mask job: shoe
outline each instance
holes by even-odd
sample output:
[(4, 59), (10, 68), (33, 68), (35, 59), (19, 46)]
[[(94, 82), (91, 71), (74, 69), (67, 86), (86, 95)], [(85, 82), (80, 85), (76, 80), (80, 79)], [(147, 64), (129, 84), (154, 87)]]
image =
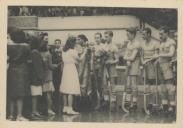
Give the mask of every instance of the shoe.
[(137, 109), (137, 103), (132, 103), (132, 104), (129, 109), (130, 114), (131, 113), (135, 113)]
[(95, 111), (99, 111), (101, 107), (102, 106), (98, 105), (94, 108)]
[(64, 106), (63, 110), (62, 111), (63, 113), (67, 113), (68, 109), (68, 106)]
[(14, 118), (11, 114), (10, 116), (8, 116), (7, 120), (12, 121), (14, 120)]
[(147, 107), (147, 109), (151, 115), (153, 112), (153, 104), (148, 104)]
[(126, 101), (125, 102), (124, 106), (128, 111), (130, 107), (130, 102)]
[(29, 120), (22, 116), (17, 116), (16, 122), (17, 121), (29, 121)]
[(167, 117), (169, 115), (168, 110), (168, 105), (166, 103), (165, 105), (161, 105), (160, 110), (161, 116), (163, 117)]
[(175, 106), (170, 106), (168, 109), (168, 115), (172, 117), (175, 117), (176, 115), (176, 113)]
[(76, 115), (81, 114), (79, 112), (75, 112), (71, 107), (69, 107), (67, 113), (67, 114)]
[(48, 112), (48, 116), (54, 116), (55, 115), (55, 111), (54, 113), (53, 111), (49, 109)]
[(31, 119), (36, 120), (43, 118), (44, 117), (37, 112), (35, 112), (31, 114)]
[(159, 114), (161, 110), (161, 109), (158, 104), (152, 104), (152, 109), (151, 107), (150, 114), (153, 116), (155, 116)]

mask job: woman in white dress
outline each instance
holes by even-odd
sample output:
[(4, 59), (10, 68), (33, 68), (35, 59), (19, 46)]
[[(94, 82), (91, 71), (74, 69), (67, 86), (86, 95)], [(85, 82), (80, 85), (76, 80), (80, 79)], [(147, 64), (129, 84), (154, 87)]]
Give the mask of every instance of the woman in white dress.
[(79, 113), (74, 111), (72, 107), (73, 101), (73, 96), (76, 95), (80, 95), (81, 91), (80, 90), (80, 86), (78, 72), (75, 65), (78, 61), (82, 60), (83, 56), (85, 55), (86, 51), (84, 51), (82, 55), (79, 58), (77, 50), (74, 49), (76, 42), (76, 38), (74, 37), (69, 37), (66, 42), (65, 46), (64, 46), (62, 54), (62, 58), (64, 63), (63, 72), (62, 80), (60, 88), (60, 91), (63, 95), (64, 104), (63, 113), (72, 114), (79, 114)]

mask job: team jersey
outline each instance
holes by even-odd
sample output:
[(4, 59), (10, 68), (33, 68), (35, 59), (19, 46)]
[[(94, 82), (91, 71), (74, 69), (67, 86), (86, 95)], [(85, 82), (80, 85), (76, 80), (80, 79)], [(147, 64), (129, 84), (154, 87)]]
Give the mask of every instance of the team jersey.
[(107, 52), (108, 52), (109, 56), (108, 60), (114, 60), (115, 56), (113, 55), (116, 54), (118, 51), (118, 49), (116, 45), (112, 43), (108, 44), (105, 44), (105, 47), (104, 47)]
[(127, 45), (126, 52), (128, 57), (132, 56), (133, 51), (137, 49), (138, 51), (137, 55), (136, 56), (136, 57), (140, 57), (140, 52), (139, 51), (140, 47), (140, 43), (139, 42), (135, 40), (135, 42), (131, 43), (130, 41)]
[(157, 41), (150, 39), (152, 40), (148, 43), (144, 42), (146, 41), (142, 42), (141, 43), (141, 47), (143, 55), (143, 59), (149, 59), (153, 57), (158, 49), (159, 49), (160, 45), (161, 44)]
[[(167, 38), (166, 42), (160, 44), (160, 48), (159, 53), (162, 54), (166, 54), (170, 52), (170, 50), (171, 46), (175, 47), (176, 44), (174, 40), (169, 38)], [(160, 57), (160, 63), (165, 63), (170, 62), (173, 56), (171, 57)]]

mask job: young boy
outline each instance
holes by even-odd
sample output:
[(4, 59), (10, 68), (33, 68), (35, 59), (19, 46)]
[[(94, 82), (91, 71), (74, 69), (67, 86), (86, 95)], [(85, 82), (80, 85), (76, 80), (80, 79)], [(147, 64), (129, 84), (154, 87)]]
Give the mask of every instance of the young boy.
[[(132, 103), (130, 105), (129, 109), (130, 111), (133, 110), (135, 111), (137, 108), (137, 94), (138, 96), (137, 87), (137, 76), (139, 75), (140, 59), (140, 55), (139, 50), (140, 46), (139, 42), (135, 39), (136, 35), (136, 29), (134, 28), (131, 28), (127, 29), (127, 37), (129, 41), (127, 45), (126, 54), (125, 52), (124, 58), (127, 62), (127, 86), (126, 88), (127, 94), (132, 94)], [(129, 98), (128, 97), (127, 102), (131, 102), (131, 98)]]

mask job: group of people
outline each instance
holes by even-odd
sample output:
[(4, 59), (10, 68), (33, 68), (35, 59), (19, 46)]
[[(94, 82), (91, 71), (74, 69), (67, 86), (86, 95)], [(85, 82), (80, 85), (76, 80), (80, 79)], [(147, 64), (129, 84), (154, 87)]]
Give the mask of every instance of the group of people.
[[(8, 120), (26, 121), (29, 120), (25, 118), (22, 113), (23, 107), (23, 98), (26, 96), (31, 96), (31, 119), (41, 118), (42, 116), (39, 106), (40, 102), (39, 96), (46, 98), (46, 115), (51, 116), (57, 114), (62, 107), (62, 113), (72, 115), (77, 114), (88, 107), (92, 107), (93, 110), (98, 110), (105, 106), (109, 102), (104, 97), (108, 85), (108, 81), (110, 81), (111, 85), (116, 85), (118, 76), (116, 66), (119, 61), (118, 47), (113, 42), (113, 31), (104, 31), (104, 37), (98, 32), (94, 34), (95, 43), (90, 43), (85, 35), (69, 36), (63, 48), (61, 48), (61, 40), (55, 40), (55, 47), (50, 49), (48, 45), (48, 33), (43, 33), (39, 35), (26, 35), (21, 29), (15, 28), (8, 31), (8, 43), (7, 47), (8, 63), (9, 65), (7, 71), (7, 93), (9, 113), (8, 114)], [(138, 87), (137, 78), (140, 73), (140, 65), (143, 65), (143, 69), (146, 77), (143, 78), (146, 79), (149, 89), (154, 93), (150, 85), (154, 85), (157, 77), (158, 77), (160, 83), (161, 109), (166, 113), (175, 113), (176, 103), (175, 97), (176, 95), (176, 87), (173, 83), (174, 75), (172, 64), (176, 63), (176, 41), (170, 38), (169, 37), (169, 30), (165, 27), (160, 28), (160, 41), (154, 40), (151, 36), (151, 28), (144, 28), (142, 31), (142, 35), (143, 41), (141, 42), (136, 39), (137, 29), (135, 28), (130, 28), (126, 29), (128, 41), (124, 42), (125, 50), (123, 59), (126, 63), (126, 86), (125, 91), (128, 95), (125, 102), (125, 106), (130, 110), (137, 110), (138, 94)], [(151, 111), (155, 102), (153, 94), (148, 104), (148, 109)], [(88, 106), (88, 101), (91, 104)]]
[(94, 7), (67, 7), (51, 6), (47, 7), (41, 6), (34, 6), (36, 7), (30, 6), (12, 6), (14, 7), (9, 7), (9, 12), (8, 12), (10, 16), (31, 16), (48, 17), (54, 17), (59, 16), (63, 17), (68, 16), (81, 16), (104, 15), (119, 15), (133, 13), (129, 9), (117, 8), (112, 8), (100, 7), (102, 8)]

